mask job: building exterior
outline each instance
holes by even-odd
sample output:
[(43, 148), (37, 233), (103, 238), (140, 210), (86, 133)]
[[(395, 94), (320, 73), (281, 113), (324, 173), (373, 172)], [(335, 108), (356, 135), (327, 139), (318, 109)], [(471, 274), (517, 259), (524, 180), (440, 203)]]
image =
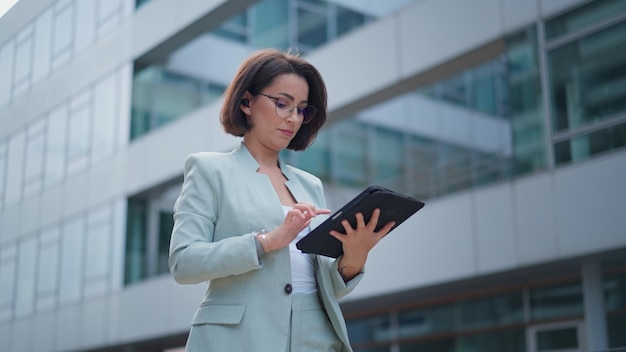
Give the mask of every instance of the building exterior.
[(227, 151), (239, 141), (224, 133), (218, 121), (220, 95), (243, 58), (258, 47), (296, 48), (320, 69), (328, 84), (330, 123), (306, 152), (283, 154), (284, 159), (323, 178), (330, 206), (337, 208), (370, 183), (382, 185), (424, 200), (427, 206), (385, 238), (371, 253), (362, 283), (342, 303), (355, 351), (537, 352), (626, 350), (626, 40), (626, 1), (620, 0), (230, 0), (20, 0), (0, 21), (0, 351), (163, 351), (183, 347), (192, 317), (207, 285), (177, 286), (167, 272), (167, 257), (173, 203), (181, 187), (184, 158), (193, 151)]

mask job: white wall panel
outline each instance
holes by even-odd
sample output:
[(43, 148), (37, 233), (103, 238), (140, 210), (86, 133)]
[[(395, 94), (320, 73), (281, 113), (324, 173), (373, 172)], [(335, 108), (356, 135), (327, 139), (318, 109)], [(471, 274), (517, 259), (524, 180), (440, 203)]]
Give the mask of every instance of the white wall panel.
[(2, 226), (0, 233), (2, 236), (0, 239), (3, 243), (11, 243), (18, 237), (20, 226), (20, 208), (15, 204), (11, 204), (13, 205), (7, 206), (3, 210), (3, 220), (1, 224)]
[(481, 273), (487, 273), (515, 267), (518, 263), (516, 249), (517, 245), (515, 235), (513, 213), (514, 209), (510, 206), (513, 202), (510, 183), (485, 188), (474, 193), (474, 205), (472, 211), (475, 217), (476, 247), (477, 251), (476, 256), (478, 260), (478, 268)]
[(37, 331), (37, 337), (33, 339), (32, 346), (32, 352), (49, 352), (53, 348), (54, 344), (55, 318), (56, 314), (52, 312), (47, 312), (45, 313), (40, 313), (35, 317), (33, 319), (32, 327), (33, 331)]
[(80, 313), (81, 305), (75, 304), (77, 305), (70, 305), (62, 307), (57, 311), (54, 329), (54, 341), (53, 350), (58, 351), (67, 351), (76, 350), (80, 340), (81, 322), (80, 317), (81, 317)]
[(132, 95), (132, 81), (133, 77), (132, 68), (132, 64), (128, 63), (121, 67), (118, 71), (117, 87), (116, 88), (118, 96), (118, 108), (116, 112), (117, 120), (117, 148), (121, 149), (127, 146), (130, 140), (131, 103)]
[(442, 282), (475, 275), (477, 271), (476, 245), (473, 233), (473, 220), (471, 216), (472, 201), (468, 194), (462, 194), (440, 201), (430, 202), (414, 216), (401, 225), (379, 243), (369, 255), (364, 278), (348, 299), (355, 299), (365, 295), (374, 295)]
[(0, 46), (0, 107), (8, 104), (12, 96), (12, 86), (14, 70), (14, 63), (15, 43), (12, 39)]
[(20, 241), (18, 249), (18, 257), (17, 278), (18, 276), (15, 304), (15, 317), (19, 319), (32, 314), (34, 311), (35, 290), (37, 262), (37, 237), (31, 236), (30, 238)]
[(589, 0), (537, 0), (539, 5), (540, 14), (544, 17), (548, 17), (552, 16), (569, 8), (580, 4), (585, 2)]
[(556, 197), (556, 210), (555, 217), (559, 227), (559, 240), (561, 256), (569, 256), (603, 250), (626, 245), (626, 188), (623, 184), (626, 173), (626, 153), (619, 155), (612, 155), (569, 167), (560, 169), (555, 172), (554, 193)]
[(26, 91), (30, 86), (30, 82), (33, 54), (33, 26), (29, 25), (17, 35), (15, 53), (15, 62), (13, 80), (13, 97), (17, 97)]
[(0, 350), (5, 351), (9, 351), (13, 333), (12, 335), (13, 325), (11, 324), (7, 324), (1, 323), (2, 319), (0, 317)]
[(72, 54), (72, 43), (73, 33), (72, 29), (74, 24), (74, 6), (70, 3), (66, 6), (60, 1), (56, 3), (53, 19), (53, 36), (52, 59), (52, 67), (56, 68), (68, 62)]
[(48, 9), (39, 16), (35, 22), (34, 43), (33, 72), (32, 79), (34, 85), (50, 73), (52, 60), (52, 19), (53, 13), (52, 9)]
[[(68, 303), (76, 303), (81, 297), (83, 262), (84, 256), (83, 249), (85, 227), (83, 218), (79, 217), (64, 224), (62, 228), (61, 241), (61, 253), (59, 293), (59, 301), (61, 305)], [(73, 335), (77, 330), (75, 328)]]
[[(364, 27), (359, 31), (359, 35), (348, 35), (329, 44), (320, 54), (314, 53), (307, 58), (316, 66), (324, 78), (328, 89), (328, 105), (330, 109), (346, 104), (356, 98), (373, 93), (386, 85), (390, 85), (399, 79), (398, 60), (399, 46), (396, 29), (397, 24), (390, 20), (381, 20)], [(337, 58), (350, 59), (344, 60), (345, 64), (339, 66)]]
[(92, 137), (92, 95), (90, 89), (72, 98), (70, 105), (70, 111), (68, 119), (67, 161), (67, 174), (69, 175), (77, 173), (84, 170), (87, 166), (89, 162), (89, 157), (90, 141)]
[(5, 199), (5, 206), (6, 206), (21, 199), (23, 187), (23, 180), (24, 160), (25, 146), (26, 140), (24, 131), (21, 131), (13, 135), (9, 141), (8, 148), (8, 160), (7, 175)]
[(19, 224), (18, 235), (36, 232), (39, 228), (40, 224), (41, 208), (41, 204), (40, 195), (26, 198), (19, 204)]
[(76, 2), (76, 20), (75, 27), (73, 32), (74, 36), (74, 52), (77, 56), (82, 51), (90, 46), (94, 43), (96, 26), (96, 0), (80, 0)]
[(4, 244), (0, 249), (0, 322), (7, 321), (13, 318), (14, 308), (14, 304), (17, 274), (17, 245), (13, 244), (9, 245)]
[(60, 237), (60, 231), (58, 226), (47, 228), (42, 232), (39, 238), (39, 250), (38, 273), (36, 306), (37, 312), (45, 311), (54, 308), (56, 304), (58, 285), (60, 254), (60, 247), (59, 243)]
[(107, 342), (107, 334), (108, 324), (110, 317), (110, 308), (109, 299), (106, 297), (102, 297), (97, 299), (90, 299), (88, 304), (82, 305), (80, 312), (80, 328), (78, 348), (83, 349), (88, 349), (89, 347), (102, 346)]
[(62, 208), (64, 217), (71, 216), (84, 211), (87, 208), (89, 196), (89, 175), (86, 173), (81, 173), (72, 177), (68, 177), (63, 185), (62, 197)]
[[(8, 142), (4, 141), (0, 143), (0, 209), (2, 209), (4, 204), (4, 197), (6, 189), (6, 176), (8, 160), (7, 149), (7, 143)], [(0, 233), (0, 240), (2, 236)], [(0, 228), (2, 228), (1, 223)], [(1, 220), (1, 215), (0, 218)]]
[(535, 21), (538, 14), (538, 4), (537, 0), (526, 1), (512, 0), (500, 0), (500, 10), (501, 8), (504, 30), (508, 32), (517, 30), (527, 26)]
[(27, 352), (31, 350), (33, 342), (32, 319), (19, 319), (21, 320), (16, 320), (13, 326), (11, 345), (10, 349), (7, 351), (23, 351)]
[(92, 163), (98, 162), (102, 159), (111, 155), (116, 147), (116, 134), (118, 118), (117, 113), (119, 111), (117, 87), (118, 83), (117, 74), (113, 73), (95, 85), (93, 97), (93, 129), (91, 141), (91, 153)]
[(56, 185), (47, 187), (42, 193), (40, 198), (41, 204), (41, 226), (43, 227), (55, 224), (59, 222), (63, 213), (64, 196), (63, 192), (64, 188), (64, 184), (56, 184)]
[(49, 114), (47, 126), (46, 151), (45, 171), (44, 182), (47, 187), (62, 180), (65, 174), (66, 158), (67, 128), (68, 111), (67, 104), (63, 104), (56, 108)]
[(503, 34), (502, 17), (500, 11), (499, 0), (479, 0), (467, 1), (445, 0), (429, 1), (418, 3), (399, 14), (400, 21), (399, 46), (402, 50), (401, 57), (401, 70), (403, 76), (410, 76), (446, 61), (499, 37)]

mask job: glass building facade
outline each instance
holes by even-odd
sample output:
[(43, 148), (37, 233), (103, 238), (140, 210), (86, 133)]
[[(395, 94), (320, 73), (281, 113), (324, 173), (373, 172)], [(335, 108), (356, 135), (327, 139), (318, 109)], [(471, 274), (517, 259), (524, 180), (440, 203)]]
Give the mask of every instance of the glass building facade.
[[(174, 305), (180, 288), (171, 288), (167, 260), (173, 205), (182, 184), (182, 150), (175, 147), (198, 137), (186, 124), (199, 112), (214, 112), (236, 66), (252, 50), (267, 47), (290, 49), (314, 60), (346, 62), (344, 47), (364, 35), (375, 44), (384, 24), (392, 19), (394, 29), (429, 19), (417, 16), (439, 6), (436, 0), (353, 1), (349, 0), (289, 0), (227, 1), (210, 11), (229, 14), (203, 23), (201, 34), (160, 37), (164, 43), (137, 44), (127, 40), (161, 30), (143, 18), (170, 5), (166, 0), (50, 0), (22, 18), (19, 30), (8, 31), (0, 17), (0, 351), (117, 351), (132, 350), (161, 351), (183, 345), (190, 317), (169, 312), (167, 319), (153, 319), (150, 329), (133, 317)], [(476, 44), (424, 66), (422, 71), (399, 76), (349, 101), (331, 102), (328, 123), (307, 151), (282, 153), (284, 160), (323, 179), (331, 204), (373, 183), (428, 201), (427, 209), (459, 210), (462, 198), (488, 198), (497, 186), (529, 183), (557, 198), (558, 181), (544, 179), (615, 159), (607, 174), (622, 172), (626, 132), (626, 0), (572, 0), (560, 8), (549, 0), (536, 1), (551, 10), (500, 30)], [(567, 240), (545, 241), (536, 262), (499, 266), (477, 273), (460, 270), (452, 275), (433, 267), (441, 276), (411, 288), (391, 285), (388, 291), (374, 289), (343, 304), (354, 351), (513, 352), (587, 351), (592, 342), (584, 333), (601, 320), (606, 336), (604, 350), (626, 350), (626, 246), (621, 213), (626, 207), (618, 187), (610, 186), (618, 199), (590, 211), (608, 224), (588, 230), (601, 241), (605, 232), (618, 239), (604, 246), (569, 252)], [(572, 231), (558, 220), (565, 217), (553, 203), (538, 214), (514, 218), (516, 235), (542, 239), (552, 225), (559, 234)], [(450, 241), (441, 256), (451, 255), (453, 247), (466, 245), (482, 255), (478, 235), (468, 235), (470, 242)], [(602, 192), (602, 172), (591, 168), (585, 178)], [(582, 273), (589, 257), (601, 263), (597, 276)], [(440, 49), (435, 42), (418, 55), (398, 58), (417, 61)], [(478, 208), (465, 214), (476, 234), (484, 230), (477, 225)], [(601, 313), (588, 312), (590, 295), (603, 302)], [(537, 220), (538, 234), (520, 230), (527, 219)], [(176, 30), (184, 32), (203, 21), (192, 16)], [(499, 9), (518, 6), (503, 0), (488, 0)], [(161, 300), (143, 302), (146, 292), (159, 292)], [(215, 124), (198, 127), (216, 139)], [(24, 5), (14, 13), (27, 14), (30, 0), (20, 0)], [(28, 338), (27, 330), (40, 332), (35, 342)], [(170, 320), (182, 321), (183, 327), (169, 328)], [(115, 41), (120, 55), (106, 46)], [(199, 142), (188, 148), (194, 151), (206, 145)], [(339, 73), (329, 69), (329, 83)], [(404, 39), (384, 37), (398, 45)], [(528, 186), (512, 196), (522, 198)], [(558, 258), (548, 258), (552, 246)], [(567, 261), (568, 271), (557, 270)], [(83, 327), (97, 321), (93, 330)], [(201, 296), (182, 296), (191, 301)]]

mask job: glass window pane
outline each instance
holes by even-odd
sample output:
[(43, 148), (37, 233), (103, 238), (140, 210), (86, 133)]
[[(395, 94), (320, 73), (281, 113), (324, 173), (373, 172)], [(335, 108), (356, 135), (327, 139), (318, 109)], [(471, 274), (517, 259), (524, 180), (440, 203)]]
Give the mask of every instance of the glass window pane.
[(537, 332), (536, 336), (537, 340), (537, 351), (552, 351), (562, 349), (576, 348), (579, 347), (577, 332), (577, 327), (569, 327), (567, 328), (555, 329)]
[(524, 329), (518, 329), (514, 330), (508, 330), (484, 333), (461, 336), (457, 338), (456, 351), (463, 352), (526, 352), (526, 333)]
[(429, 335), (437, 333), (450, 332), (455, 330), (456, 312), (455, 305), (447, 305), (423, 308), (399, 313), (399, 337), (402, 338), (422, 336)]
[(515, 162), (515, 173), (519, 175), (539, 169), (545, 168), (547, 164), (547, 155), (545, 141), (545, 129), (543, 117), (543, 111), (542, 92), (540, 79), (536, 28), (534, 26), (524, 31), (506, 39), (508, 97), (509, 101), (509, 117), (511, 122), (514, 158)]
[(147, 204), (141, 200), (129, 200), (128, 204), (125, 261), (125, 272), (124, 283), (128, 284), (139, 281), (147, 276), (147, 272), (146, 259), (145, 255), (147, 246)]
[(349, 120), (338, 123), (336, 128), (331, 135), (332, 141), (332, 153), (333, 181), (352, 186), (364, 186), (367, 182), (368, 171), (367, 166), (367, 134), (366, 126), (353, 120)]
[(161, 273), (165, 273), (169, 272), (168, 260), (169, 258), (169, 250), (170, 240), (173, 228), (174, 223), (173, 216), (173, 212), (165, 212), (161, 211), (159, 214), (159, 228), (158, 251), (157, 270), (157, 274)]
[(607, 324), (609, 339), (609, 347), (613, 348), (617, 348), (626, 346), (626, 334), (624, 333), (626, 330), (626, 314), (622, 314), (618, 315), (609, 315), (607, 318)]
[[(551, 39), (602, 21), (609, 18), (614, 17), (619, 14), (626, 11), (626, 3), (622, 0), (603, 0), (601, 1), (594, 1), (588, 4), (557, 18), (547, 21), (545, 27), (546, 39)], [(543, 0), (547, 2), (552, 0)]]
[(521, 292), (515, 292), (510, 294), (465, 301), (459, 303), (459, 324), (458, 329), (472, 329), (490, 327), (494, 327), (503, 325), (523, 322), (524, 316), (523, 300)]
[(626, 111), (626, 49), (626, 21), (619, 24), (549, 52), (549, 63), (551, 88), (553, 124), (555, 131), (561, 131), (575, 129), (602, 120), (613, 117)]
[(374, 153), (370, 156), (374, 171), (373, 182), (394, 190), (404, 189), (404, 158), (403, 137), (401, 132), (379, 127), (374, 130), (375, 136), (375, 144)]
[(254, 45), (259, 48), (264, 47), (273, 47), (282, 49), (286, 49), (290, 47), (289, 32), (288, 0), (263, 0), (255, 5), (254, 18), (254, 27), (253, 31), (254, 35)]
[(330, 177), (330, 146), (328, 136), (329, 134), (327, 129), (321, 129), (314, 143), (304, 151), (299, 153), (293, 152), (297, 161), (298, 167), (310, 172), (314, 174), (322, 180), (325, 181), (329, 181)]
[(322, 45), (328, 41), (327, 17), (325, 13), (320, 13), (314, 12), (304, 9), (298, 9), (298, 43), (310, 48), (315, 48)]
[(622, 274), (617, 276), (608, 277), (604, 279), (604, 292), (606, 311), (615, 311), (626, 308), (626, 274)]
[(391, 337), (390, 334), (390, 327), (389, 314), (347, 321), (347, 328), (351, 343), (356, 345), (371, 342), (389, 341)]
[(400, 343), (400, 351), (403, 352), (428, 351), (439, 352), (457, 352), (456, 347), (456, 343), (454, 338), (450, 338), (444, 339), (422, 341), (418, 342), (406, 343)]
[(618, 125), (585, 135), (577, 137), (555, 144), (555, 160), (557, 164), (571, 162), (575, 162), (585, 160), (591, 156), (626, 146), (626, 123)]
[(539, 320), (582, 315), (583, 311), (582, 289), (580, 283), (575, 283), (551, 287), (535, 288), (530, 290), (530, 314), (532, 320)]
[(337, 16), (336, 20), (337, 32), (337, 38), (363, 25), (367, 20), (365, 14), (354, 11), (339, 5), (337, 5)]

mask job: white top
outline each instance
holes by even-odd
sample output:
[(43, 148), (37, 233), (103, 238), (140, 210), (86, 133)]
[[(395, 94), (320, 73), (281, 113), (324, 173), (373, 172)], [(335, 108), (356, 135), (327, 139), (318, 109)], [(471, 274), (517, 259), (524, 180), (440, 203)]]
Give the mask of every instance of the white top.
[[(289, 245), (291, 264), (291, 271), (293, 291), (294, 294), (302, 294), (317, 293), (316, 281), (314, 275), (313, 256), (302, 252), (296, 248), (296, 243), (311, 231), (309, 227), (308, 227), (301, 231), (293, 241)], [(285, 215), (292, 208), (282, 204)]]

